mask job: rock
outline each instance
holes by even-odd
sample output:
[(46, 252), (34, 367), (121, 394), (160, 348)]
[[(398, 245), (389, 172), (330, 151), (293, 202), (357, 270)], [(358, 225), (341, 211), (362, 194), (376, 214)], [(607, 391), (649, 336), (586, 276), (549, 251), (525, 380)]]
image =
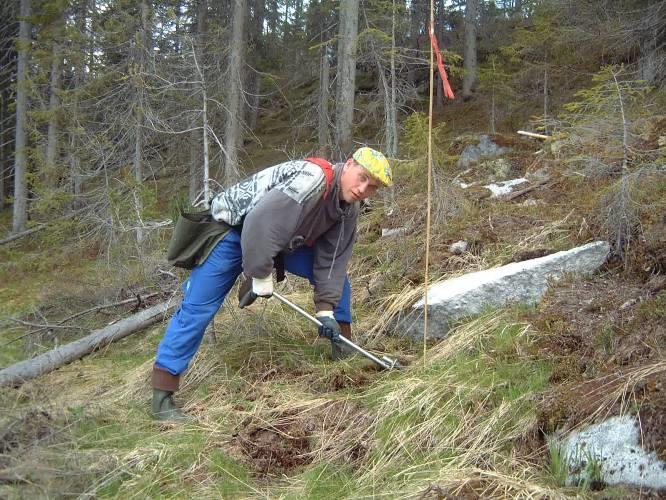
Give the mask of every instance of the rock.
[(621, 311), (627, 310), (637, 303), (639, 301), (636, 299), (630, 299), (622, 304), (619, 309)]
[(503, 179), (507, 178), (511, 174), (512, 168), (511, 164), (507, 160), (503, 158), (498, 158), (496, 159), (487, 161), (482, 163), (481, 168), (482, 171), (489, 172), (492, 177), (490, 180)]
[(464, 241), (465, 240), (460, 240), (450, 245), (449, 250), (450, 254), (458, 255), (463, 253), (467, 251), (468, 246), (468, 242)]
[(527, 172), (525, 175), (529, 182), (536, 183), (549, 180), (552, 177), (546, 168), (541, 168), (532, 172)]
[(526, 206), (534, 206), (545, 205), (545, 202), (542, 200), (538, 200), (532, 199), (530, 198), (521, 203), (521, 205)]
[[(641, 447), (639, 431), (635, 417), (627, 415), (613, 417), (603, 422), (571, 433), (568, 437), (559, 443), (561, 455), (566, 461), (569, 473), (566, 482), (568, 486), (576, 485), (589, 478), (589, 462), (594, 461), (598, 467), (602, 481), (608, 485), (623, 484), (656, 489), (666, 488), (666, 462), (659, 460), (655, 452), (648, 452)], [(557, 443), (557, 439), (552, 437), (551, 442)]]
[[(436, 284), (430, 287), (428, 292), (429, 324), (428, 336), (434, 338), (444, 338), (450, 323), (462, 317), (477, 314), (487, 307), (499, 307), (511, 302), (531, 304), (538, 302), (546, 290), (549, 279), (556, 279), (566, 272), (592, 273), (605, 262), (610, 246), (604, 241), (598, 241), (566, 251), (562, 251), (546, 256), (521, 262), (511, 263), (501, 267), (471, 273)], [(399, 318), (395, 321), (391, 330), (397, 334), (413, 336), (418, 339), (423, 338), (423, 317), (424, 299), (415, 304)]]
[(476, 163), (485, 157), (490, 157), (499, 155), (509, 151), (509, 148), (500, 147), (492, 141), (488, 135), (481, 135), (479, 138), (479, 143), (476, 145), (469, 145), (465, 147), (457, 163), (458, 167), (465, 168), (469, 167), (472, 163)]
[(401, 228), (396, 228), (390, 229), (382, 228), (381, 238), (382, 237), (386, 237), (403, 236), (409, 233), (409, 229), (406, 227), (399, 227)]

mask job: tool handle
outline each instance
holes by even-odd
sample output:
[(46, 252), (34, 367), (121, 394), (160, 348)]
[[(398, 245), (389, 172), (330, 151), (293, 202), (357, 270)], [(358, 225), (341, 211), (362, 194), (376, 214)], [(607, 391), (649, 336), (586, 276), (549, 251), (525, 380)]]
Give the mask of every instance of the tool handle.
[(322, 326), (322, 323), (314, 316), (313, 316), (297, 305), (291, 302), (287, 299), (274, 291), (273, 296), (286, 305), (298, 312), (305, 317), (314, 323), (318, 326)]
[[(385, 369), (390, 369), (396, 367), (396, 362), (392, 360), (391, 364), (380, 359), (370, 353), (343, 336), (339, 336), (339, 341), (345, 344), (363, 355)], [(321, 326), (321, 322), (315, 317), (310, 314), (278, 293), (273, 292), (273, 296), (286, 305), (298, 312), (318, 326)]]

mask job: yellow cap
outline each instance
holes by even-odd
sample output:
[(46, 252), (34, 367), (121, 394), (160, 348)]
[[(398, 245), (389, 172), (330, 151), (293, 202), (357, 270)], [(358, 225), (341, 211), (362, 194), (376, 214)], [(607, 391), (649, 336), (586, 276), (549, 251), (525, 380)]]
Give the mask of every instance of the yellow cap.
[(361, 147), (355, 151), (352, 158), (360, 165), (370, 172), (369, 173), (385, 186), (389, 187), (393, 184), (391, 168), (388, 161), (384, 155), (380, 152), (368, 147)]

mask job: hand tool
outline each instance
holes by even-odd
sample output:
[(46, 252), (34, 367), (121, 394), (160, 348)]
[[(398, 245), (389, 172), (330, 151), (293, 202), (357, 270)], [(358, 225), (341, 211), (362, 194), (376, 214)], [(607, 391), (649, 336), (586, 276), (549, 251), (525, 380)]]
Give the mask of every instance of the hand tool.
[[(343, 336), (339, 336), (339, 341), (361, 354), (383, 368), (389, 370), (403, 368), (400, 364), (397, 359), (392, 359), (386, 356), (384, 356), (380, 359)], [(272, 296), (295, 311), (299, 313), (318, 326), (321, 326), (321, 322), (315, 317), (308, 313), (304, 310), (284, 297), (274, 291)]]

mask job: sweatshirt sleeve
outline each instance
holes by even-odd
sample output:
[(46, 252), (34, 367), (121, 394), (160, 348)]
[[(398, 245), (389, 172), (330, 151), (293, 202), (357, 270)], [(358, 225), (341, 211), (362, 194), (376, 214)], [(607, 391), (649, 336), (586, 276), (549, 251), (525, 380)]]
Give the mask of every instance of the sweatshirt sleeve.
[(313, 164), (313, 168), (304, 168), (297, 176), (277, 185), (266, 193), (252, 210), (246, 216), (243, 225), (241, 240), (244, 273), (251, 277), (262, 278), (271, 274), (273, 266), (273, 258), (282, 250), (287, 247), (290, 241), (304, 216), (304, 207), (307, 201), (323, 191), (325, 184), (325, 179), (321, 169)]
[(339, 301), (341, 296), (347, 272), (347, 267), (352, 254), (353, 246), (355, 240), (358, 212), (358, 208), (356, 204), (352, 209), (350, 215), (334, 226), (316, 240), (314, 247), (315, 253), (313, 269), (315, 284), (315, 291), (314, 298), (316, 311), (333, 310)]

